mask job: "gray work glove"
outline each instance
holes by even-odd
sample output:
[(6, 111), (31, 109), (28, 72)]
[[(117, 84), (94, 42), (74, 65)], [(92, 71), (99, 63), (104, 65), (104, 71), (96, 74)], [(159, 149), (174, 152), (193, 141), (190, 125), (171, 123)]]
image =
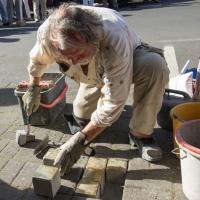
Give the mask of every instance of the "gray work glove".
[(66, 173), (68, 173), (71, 168), (77, 161), (83, 153), (87, 146), (88, 145), (85, 145), (86, 138), (85, 134), (81, 132), (78, 132), (72, 136), (69, 140), (58, 148), (59, 150), (60, 151), (55, 159), (54, 164), (54, 166), (60, 166), (61, 170), (60, 169), (61, 176), (65, 174)]
[(40, 86), (34, 85), (30, 85), (28, 89), (24, 95), (23, 95), (22, 99), (24, 103), (24, 107), (27, 113), (27, 116), (29, 116), (33, 113), (31, 112), (36, 112), (39, 107), (40, 103), (41, 96), (40, 91)]

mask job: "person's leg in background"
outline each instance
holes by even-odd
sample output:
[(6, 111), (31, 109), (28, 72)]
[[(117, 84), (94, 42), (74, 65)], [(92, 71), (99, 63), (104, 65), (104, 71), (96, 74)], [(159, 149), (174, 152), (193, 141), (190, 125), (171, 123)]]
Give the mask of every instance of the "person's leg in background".
[(28, 21), (32, 20), (31, 19), (31, 14), (29, 5), (28, 0), (23, 0), (24, 5), (27, 18), (25, 19)]
[(35, 22), (39, 22), (40, 21), (40, 17), (39, 6), (39, 0), (33, 0), (33, 4), (34, 18)]
[(46, 11), (47, 13), (46, 4), (46, 0), (40, 0), (41, 10), (41, 19), (44, 20), (46, 19), (47, 15)]
[(134, 91), (133, 114), (129, 124), (130, 130), (130, 142), (134, 143), (138, 148), (140, 154), (143, 159), (150, 161), (159, 161), (162, 157), (162, 152), (158, 145), (155, 142), (152, 136), (158, 113), (161, 107), (163, 98), (164, 90), (169, 78), (169, 71), (166, 62), (163, 57), (158, 54), (154, 52), (149, 52), (148, 50), (141, 48), (143, 49), (137, 49), (134, 54), (133, 75)]
[(11, 25), (13, 22), (13, 0), (7, 0), (6, 11), (7, 9), (8, 23)]
[(16, 16), (17, 19), (16, 24), (18, 26), (24, 26), (25, 24), (25, 22), (23, 18), (23, 13), (22, 4), (22, 0), (15, 0), (15, 4)]
[(0, 0), (0, 13), (2, 20), (3, 26), (8, 26), (9, 25), (7, 13), (6, 7), (5, 3), (7, 2), (2, 2), (2, 0)]
[(70, 129), (72, 134), (73, 134), (85, 127), (85, 126), (90, 120), (91, 115), (96, 108), (98, 100), (101, 94), (101, 88), (98, 88), (87, 84), (81, 83), (77, 94), (75, 99), (73, 103), (73, 118), (69, 116), (65, 116), (65, 117), (68, 121), (68, 125)]
[(108, 7), (113, 9), (118, 10), (118, 4), (117, 0), (108, 0), (109, 6)]

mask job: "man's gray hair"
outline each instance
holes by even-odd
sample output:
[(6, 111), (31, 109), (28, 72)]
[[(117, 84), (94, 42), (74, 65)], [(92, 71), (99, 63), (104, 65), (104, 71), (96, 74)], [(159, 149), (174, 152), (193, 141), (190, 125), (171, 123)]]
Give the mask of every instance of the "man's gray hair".
[(64, 3), (57, 9), (52, 13), (49, 19), (50, 21), (50, 40), (56, 42), (61, 50), (64, 50), (71, 47), (84, 47), (88, 45), (88, 44), (92, 44), (97, 45), (99, 41), (99, 34), (101, 30), (102, 26), (102, 20), (100, 16), (96, 13), (91, 10), (93, 9), (88, 9), (85, 7), (80, 6), (76, 5), (72, 5), (67, 3)]

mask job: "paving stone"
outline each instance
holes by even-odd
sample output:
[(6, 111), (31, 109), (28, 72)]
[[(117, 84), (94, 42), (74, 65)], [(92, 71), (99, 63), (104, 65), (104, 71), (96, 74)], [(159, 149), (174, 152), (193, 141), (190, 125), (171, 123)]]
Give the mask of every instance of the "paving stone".
[(188, 200), (188, 199), (183, 192), (182, 185), (181, 183), (174, 183), (173, 186), (174, 196), (174, 200)]
[(6, 147), (9, 142), (9, 140), (7, 139), (0, 139), (0, 152)]
[(129, 187), (125, 187), (123, 191), (123, 196), (122, 200), (132, 200), (130, 199), (141, 200), (171, 200), (173, 199), (173, 195), (172, 192), (168, 191), (164, 191), (149, 189), (151, 190), (145, 190), (139, 187), (140, 188)]
[(98, 198), (99, 199), (95, 198), (89, 198), (83, 197), (75, 196), (71, 198), (73, 199), (71, 200), (101, 200)]
[(23, 162), (18, 161), (10, 160), (4, 167), (0, 172), (0, 180), (5, 183), (9, 184), (13, 183), (12, 182), (15, 178), (22, 168), (24, 164)]
[(71, 180), (73, 182), (79, 183), (78, 182), (80, 179), (82, 175), (87, 163), (89, 158), (87, 157), (89, 156), (81, 156), (79, 160), (78, 159), (77, 163), (75, 163), (69, 173), (69, 174), (66, 175), (66, 179)]
[(0, 135), (2, 135), (9, 127), (9, 125), (1, 124), (0, 127)]
[(54, 199), (55, 200), (71, 200), (72, 198), (72, 197), (67, 195), (57, 194)]
[(44, 156), (43, 159), (43, 163), (44, 165), (53, 166), (55, 159), (60, 151), (59, 149), (55, 148), (50, 148)]
[(129, 159), (128, 167), (128, 171), (136, 170), (149, 169), (149, 164), (150, 166), (149, 162), (146, 161), (141, 158), (134, 158), (130, 160)]
[(61, 182), (61, 186), (58, 192), (59, 194), (63, 194), (72, 195), (76, 192), (75, 191), (77, 183), (70, 181), (72, 180), (63, 179), (62, 177)]
[(13, 188), (14, 187), (18, 187), (19, 189), (19, 187), (23, 189), (29, 188), (31, 186), (32, 182), (32, 176), (34, 175), (35, 171), (38, 167), (40, 164), (36, 162), (27, 162), (21, 170), (15, 179), (12, 183)]
[(21, 200), (24, 195), (25, 195), (26, 191), (21, 190), (17, 188), (11, 187), (10, 185), (6, 184), (0, 184), (0, 200)]
[(6, 130), (0, 137), (0, 139), (4, 139), (5, 138), (11, 140), (15, 140), (16, 136), (16, 130), (18, 129), (14, 130), (13, 130), (9, 128), (9, 129)]
[(100, 194), (102, 195), (104, 190), (105, 180), (105, 169), (99, 169), (87, 168), (87, 165), (86, 168), (84, 172), (81, 180), (82, 182), (86, 182), (86, 183), (88, 182), (93, 183), (91, 182), (98, 183), (100, 184)]
[(123, 190), (123, 186), (122, 186), (118, 184), (116, 184), (106, 183), (104, 188), (104, 192), (102, 198), (104, 200), (122, 200)]
[(4, 157), (0, 157), (0, 170), (3, 169), (4, 166), (8, 163), (9, 159), (9, 158)]
[(89, 182), (90, 180), (85, 179), (83, 180), (82, 180), (78, 183), (75, 194), (77, 196), (89, 197), (94, 198), (100, 198), (100, 184), (96, 182), (93, 181)]
[[(125, 182), (125, 186), (130, 187), (137, 187), (147, 189), (161, 190), (165, 191), (169, 191), (172, 189), (173, 175), (170, 169), (166, 171), (167, 170), (153, 170), (147, 169), (149, 170), (145, 170), (141, 169), (143, 170), (134, 170), (132, 171), (127, 173)], [(145, 185), (144, 183), (145, 181)]]
[(43, 195), (51, 198), (55, 197), (55, 196), (61, 185), (60, 173), (58, 168), (56, 167), (48, 166), (44, 165), (40, 165), (35, 172), (32, 178), (33, 186), (34, 186), (34, 190), (36, 194)]
[(87, 164), (86, 168), (99, 169), (106, 169), (107, 161), (107, 159), (103, 158), (90, 157), (87, 163)]
[(106, 182), (111, 183), (113, 183), (124, 184), (126, 172), (127, 171), (128, 161), (124, 159), (113, 158), (109, 158), (111, 159), (108, 159), (108, 161), (106, 169)]
[(42, 196), (37, 195), (32, 189), (29, 189), (23, 198), (23, 200), (49, 200), (49, 198)]
[(108, 157), (113, 157), (113, 155), (112, 144), (110, 143), (93, 143), (92, 142), (91, 147), (95, 149), (95, 157), (107, 158)]
[(40, 162), (34, 154), (33, 156), (33, 149), (31, 148), (21, 147), (19, 151), (17, 153), (13, 159), (18, 160), (24, 162), (31, 161), (36, 162)]
[(119, 158), (130, 159), (134, 157), (135, 156), (135, 152), (132, 149), (130, 144), (113, 144), (111, 147), (113, 151), (113, 157)]
[(7, 110), (3, 111), (1, 107), (0, 120), (1, 118), (0, 125), (2, 125), (11, 126), (17, 118), (16, 114), (14, 114), (14, 112), (10, 106), (9, 110), (7, 106), (5, 109)]
[(153, 169), (162, 169), (160, 168), (165, 169), (175, 169), (180, 170), (180, 161), (174, 154), (170, 153), (171, 154), (167, 153), (164, 153), (163, 155), (163, 159), (161, 161), (153, 163), (150, 163), (150, 168)]
[(0, 152), (0, 156), (4, 157), (13, 158), (19, 150), (20, 148), (16, 143), (15, 141), (10, 141), (6, 147)]

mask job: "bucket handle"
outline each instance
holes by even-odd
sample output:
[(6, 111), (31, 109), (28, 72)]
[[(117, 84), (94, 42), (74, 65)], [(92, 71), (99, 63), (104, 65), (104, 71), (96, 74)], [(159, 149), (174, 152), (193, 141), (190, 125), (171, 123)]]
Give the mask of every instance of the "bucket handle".
[[(187, 158), (187, 154), (186, 151), (179, 147), (178, 147), (174, 149), (170, 152), (176, 155), (177, 157), (178, 155), (181, 160), (185, 158)], [(184, 153), (185, 155), (181, 157), (180, 154), (180, 148)]]
[(185, 122), (185, 120), (173, 113), (171, 114), (173, 118), (178, 120), (183, 123)]
[(184, 98), (189, 100), (190, 99), (192, 98), (185, 92), (178, 90), (177, 90), (166, 88), (165, 91), (166, 95), (168, 95), (169, 97), (170, 93), (172, 93), (182, 95)]

